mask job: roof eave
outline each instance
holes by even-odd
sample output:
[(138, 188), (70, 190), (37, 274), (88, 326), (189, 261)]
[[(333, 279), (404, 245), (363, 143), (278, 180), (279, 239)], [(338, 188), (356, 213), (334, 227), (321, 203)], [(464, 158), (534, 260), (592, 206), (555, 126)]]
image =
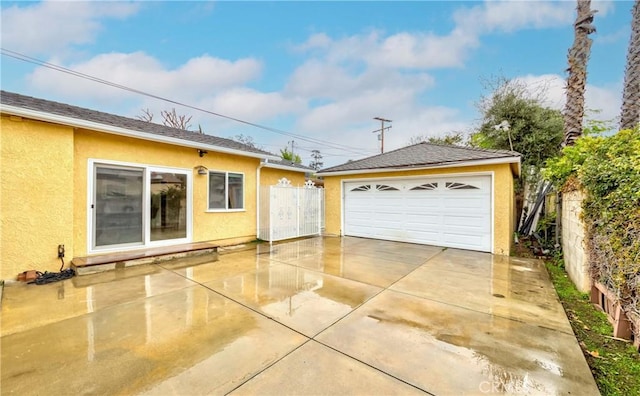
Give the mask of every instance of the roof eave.
[(306, 169), (298, 167), (293, 166), (289, 166), (282, 164), (278, 164), (267, 162), (265, 162), (263, 167), (275, 169), (292, 171), (304, 173), (309, 173), (314, 172), (310, 169)]
[(338, 171), (320, 171), (316, 173), (319, 176), (333, 176), (352, 175), (372, 173), (383, 173), (421, 170), (436, 169), (460, 167), (499, 164), (516, 164), (515, 169), (512, 165), (512, 171), (516, 177), (519, 177), (521, 168), (520, 161), (520, 156), (512, 156), (510, 157), (505, 157), (489, 159), (442, 163), (419, 166), (392, 167), (388, 168), (381, 168), (365, 169)]
[(281, 158), (274, 155), (268, 155), (246, 151), (232, 149), (210, 144), (202, 143), (145, 132), (135, 131), (129, 129), (117, 127), (96, 122), (83, 120), (65, 116), (8, 105), (0, 103), (0, 112), (18, 116), (80, 128), (122, 136), (172, 145), (222, 153), (261, 159), (277, 160)]

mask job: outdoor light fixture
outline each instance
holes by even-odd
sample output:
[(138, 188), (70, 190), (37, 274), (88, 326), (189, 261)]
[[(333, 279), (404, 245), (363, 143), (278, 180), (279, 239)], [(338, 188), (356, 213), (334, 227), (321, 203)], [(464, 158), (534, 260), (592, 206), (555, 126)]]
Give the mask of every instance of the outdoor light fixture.
[(203, 150), (199, 149), (197, 150), (200, 157), (202, 157), (206, 154), (208, 154), (208, 151)]
[(207, 175), (208, 171), (208, 170), (205, 166), (201, 165), (198, 166), (194, 168), (197, 169), (198, 174), (201, 175)]

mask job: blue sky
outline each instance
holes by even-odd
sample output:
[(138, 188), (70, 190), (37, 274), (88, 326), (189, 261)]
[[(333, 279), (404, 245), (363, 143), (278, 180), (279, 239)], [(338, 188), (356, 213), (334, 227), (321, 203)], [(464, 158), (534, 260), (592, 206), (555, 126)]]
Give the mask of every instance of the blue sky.
[[(147, 108), (156, 113), (175, 106), (178, 113), (191, 114), (194, 127), (201, 126), (206, 133), (226, 137), (241, 134), (252, 137), (262, 148), (276, 153), (293, 139), (296, 150), (308, 164), (311, 150), (320, 149), (326, 167), (380, 152), (374, 130), (380, 127), (374, 116), (394, 120), (385, 137), (385, 151), (405, 146), (411, 137), (419, 135), (440, 136), (451, 131), (472, 132), (480, 119), (475, 104), (485, 92), (482, 81), (498, 76), (522, 80), (534, 91), (543, 88), (547, 106), (562, 108), (567, 49), (572, 45), (576, 1), (474, 1), (346, 2), (304, 1), (294, 2), (184, 1), (162, 2), (18, 2), (2, 1), (2, 48), (175, 101), (294, 134), (286, 135), (234, 122), (202, 112), (92, 82), (2, 55), (1, 89), (133, 117)], [(601, 111), (597, 118), (610, 119), (618, 115), (630, 27), (631, 1), (593, 1), (596, 29), (588, 72), (587, 107)]]

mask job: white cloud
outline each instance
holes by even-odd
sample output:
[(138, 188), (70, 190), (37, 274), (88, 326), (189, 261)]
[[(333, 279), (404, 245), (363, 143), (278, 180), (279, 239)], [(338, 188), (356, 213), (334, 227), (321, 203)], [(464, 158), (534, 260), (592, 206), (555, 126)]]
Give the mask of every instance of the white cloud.
[[(169, 68), (157, 59), (143, 52), (102, 54), (75, 64), (63, 63), (74, 70), (250, 122), (271, 124), (271, 120), (285, 120), (293, 125), (291, 131), (376, 153), (379, 145), (372, 131), (380, 126), (371, 117), (380, 116), (394, 120), (385, 140), (386, 150), (402, 147), (415, 135), (441, 136), (452, 131), (469, 131), (474, 115), (463, 114), (457, 109), (441, 106), (426, 106), (421, 102), (435, 84), (431, 71), (435, 69), (463, 67), (485, 35), (519, 30), (571, 26), (575, 17), (575, 1), (547, 2), (520, 1), (502, 2), (489, 1), (458, 10), (453, 16), (454, 27), (443, 35), (432, 32), (400, 32), (389, 34), (375, 30), (338, 38), (322, 33), (312, 34), (302, 43), (291, 48), (308, 57), (293, 72), (281, 90), (266, 93), (249, 87), (249, 83), (259, 78), (262, 72), (262, 64), (254, 58), (227, 60), (205, 55), (187, 60), (177, 67)], [(52, 2), (32, 6), (3, 8), (3, 24), (6, 11), (14, 9), (14, 16), (23, 21), (45, 26), (56, 11), (60, 21), (78, 19), (48, 38), (37, 29), (23, 37), (9, 36), (9, 42), (23, 42), (32, 51), (55, 51), (94, 40), (101, 27), (101, 18), (124, 18), (136, 11), (130, 3), (104, 3), (103, 8), (93, 5), (54, 6)], [(127, 94), (123, 91), (79, 79), (39, 67), (29, 77), (29, 83), (40, 91), (51, 91), (68, 98), (116, 103), (125, 97), (135, 109), (148, 108), (157, 113), (173, 105)], [(600, 118), (617, 116), (620, 101), (615, 87), (598, 87), (589, 85), (587, 89), (587, 107), (603, 109)], [(193, 125), (202, 124), (206, 131), (225, 136), (243, 132), (244, 126), (190, 110), (177, 108), (179, 113), (193, 114)], [(520, 76), (527, 84), (546, 85), (548, 105), (561, 109), (564, 102), (564, 81), (559, 75)], [(272, 139), (280, 143), (284, 137), (266, 133), (259, 141), (265, 143)], [(612, 8), (612, 2), (599, 2), (600, 16)], [(123, 4), (123, 9), (109, 11), (106, 6)], [(345, 154), (341, 159), (358, 158), (358, 154)]]
[(383, 87), (403, 88), (415, 93), (419, 92), (433, 85), (434, 81), (432, 77), (425, 73), (402, 73), (391, 69), (375, 67), (370, 67), (361, 71), (351, 72), (348, 66), (341, 66), (317, 60), (310, 60), (296, 69), (285, 87), (285, 92), (311, 99), (326, 99), (337, 100), (363, 94), (369, 95)]
[(46, 1), (39, 3), (29, 3), (25, 6), (17, 5), (2, 8), (1, 18), (2, 24), (2, 47), (30, 54), (43, 54), (48, 55), (65, 50), (71, 45), (87, 44), (93, 42), (97, 34), (102, 28), (101, 19), (108, 18), (124, 19), (136, 13), (139, 8), (139, 4), (124, 2), (98, 2)]
[[(571, 1), (487, 1), (470, 8), (460, 8), (452, 14), (455, 26), (448, 34), (440, 35), (430, 32), (401, 32), (387, 36), (381, 31), (373, 31), (335, 39), (324, 33), (313, 34), (303, 43), (294, 48), (300, 52), (307, 52), (329, 65), (371, 67), (401, 69), (426, 69), (462, 67), (474, 48), (479, 47), (481, 35), (502, 32), (514, 32), (519, 30), (551, 28), (571, 25), (575, 17), (575, 3)], [(600, 14), (606, 13), (612, 6), (612, 2), (598, 2), (602, 9)]]
[(390, 67), (428, 69), (450, 67), (461, 67), (469, 54), (469, 50), (479, 44), (477, 37), (468, 34), (463, 30), (456, 28), (449, 34), (445, 36), (438, 36), (432, 33), (420, 34), (401, 33), (390, 36), (380, 43), (379, 47), (368, 54), (367, 58), (370, 64), (382, 65)]
[(460, 29), (478, 34), (496, 31), (510, 32), (532, 28), (545, 28), (566, 25), (571, 23), (575, 6), (574, 2), (563, 1), (559, 2), (539, 1), (488, 1), (471, 8), (460, 9), (454, 13), (454, 20)]
[[(598, 86), (588, 83), (586, 87), (585, 98), (585, 108), (587, 111), (586, 117), (601, 120), (614, 120), (619, 116), (622, 96), (622, 83), (604, 86)], [(545, 104), (550, 107), (560, 110), (563, 110), (566, 98), (565, 93), (566, 80), (562, 77), (556, 74), (548, 74), (546, 75), (527, 75), (516, 78), (532, 88), (530, 90), (534, 93), (540, 89), (544, 90)], [(589, 113), (593, 111), (597, 112), (594, 115)]]
[(271, 92), (267, 93), (245, 88), (236, 87), (222, 92), (202, 100), (198, 103), (198, 107), (209, 109), (218, 113), (236, 118), (253, 122), (259, 122), (262, 120), (268, 120), (274, 117), (301, 112), (306, 110), (306, 100), (296, 97), (288, 97), (278, 92)]
[(331, 39), (325, 34), (317, 34), (310, 36), (308, 40), (295, 48), (299, 51), (311, 51), (327, 62), (333, 64), (362, 64), (383, 68), (427, 69), (449, 67), (461, 67), (468, 54), (469, 49), (478, 45), (477, 37), (459, 29), (455, 29), (450, 34), (441, 36), (431, 33), (413, 33), (403, 32), (385, 37), (382, 32), (375, 31), (365, 34), (358, 34), (338, 39)]
[(620, 115), (621, 104), (622, 102), (622, 85), (599, 87), (588, 84), (586, 90), (585, 97), (586, 107), (587, 111), (592, 110), (600, 112), (592, 115), (586, 114), (589, 117), (600, 120), (617, 120)]
[[(180, 100), (194, 100), (201, 97), (211, 96), (220, 90), (244, 84), (259, 76), (261, 69), (261, 63), (251, 58), (230, 61), (204, 55), (190, 60), (175, 69), (167, 69), (156, 59), (142, 52), (134, 53), (112, 53), (99, 55), (84, 62), (65, 66), (74, 71), (99, 78), (117, 84), (158, 95)], [(38, 67), (27, 79), (32, 87), (42, 90), (54, 91), (64, 96), (89, 99), (112, 100), (116, 101), (124, 95), (125, 91), (62, 73), (43, 67)], [(54, 60), (50, 62), (59, 64), (59, 61)]]
[[(454, 13), (454, 19), (458, 28), (468, 32), (473, 32), (480, 34), (497, 31), (504, 32), (512, 32), (527, 29), (540, 29), (572, 25), (576, 16), (576, 1), (535, 1), (525, 0), (523, 1), (486, 1), (481, 4), (471, 8), (461, 9)], [(612, 1), (593, 1), (591, 10), (597, 10), (596, 19), (600, 16), (604, 16), (615, 7)]]
[(318, 33), (310, 36), (307, 41), (301, 44), (293, 46), (293, 50), (303, 52), (310, 50), (321, 48), (327, 48), (331, 44), (332, 40), (326, 33)]

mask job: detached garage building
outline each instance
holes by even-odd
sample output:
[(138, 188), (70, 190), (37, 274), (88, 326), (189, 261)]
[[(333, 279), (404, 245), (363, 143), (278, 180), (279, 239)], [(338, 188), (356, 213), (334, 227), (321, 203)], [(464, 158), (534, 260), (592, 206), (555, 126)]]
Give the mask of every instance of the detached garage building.
[(514, 180), (520, 173), (520, 154), (512, 151), (490, 150), (433, 144), (424, 142), (386, 153), (328, 168), (317, 173), (325, 179), (326, 209), (326, 233), (425, 244), (487, 252), (504, 255), (509, 255), (515, 223)]

